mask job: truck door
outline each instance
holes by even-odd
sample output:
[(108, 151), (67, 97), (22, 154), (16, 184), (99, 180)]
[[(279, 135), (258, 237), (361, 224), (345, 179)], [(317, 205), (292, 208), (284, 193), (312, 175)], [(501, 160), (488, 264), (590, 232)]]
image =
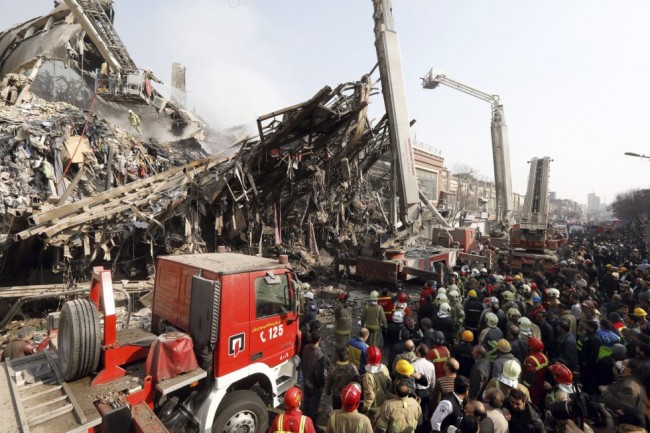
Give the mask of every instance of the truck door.
[(294, 347), (298, 330), (298, 323), (295, 305), (296, 300), (287, 273), (283, 270), (256, 272), (250, 274), (253, 297), (251, 304), (251, 344), (250, 357), (251, 363), (260, 362), (273, 366), (290, 359), (295, 353)]

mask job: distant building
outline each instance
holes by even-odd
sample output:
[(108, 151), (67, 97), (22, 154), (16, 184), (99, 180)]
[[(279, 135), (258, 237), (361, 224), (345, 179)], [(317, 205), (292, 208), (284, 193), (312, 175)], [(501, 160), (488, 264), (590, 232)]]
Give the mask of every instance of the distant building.
[(552, 201), (556, 200), (557, 198), (557, 193), (554, 191), (549, 191), (549, 200)]
[(588, 195), (587, 206), (587, 212), (590, 213), (596, 213), (600, 211), (601, 204), (600, 199), (595, 193), (589, 193)]

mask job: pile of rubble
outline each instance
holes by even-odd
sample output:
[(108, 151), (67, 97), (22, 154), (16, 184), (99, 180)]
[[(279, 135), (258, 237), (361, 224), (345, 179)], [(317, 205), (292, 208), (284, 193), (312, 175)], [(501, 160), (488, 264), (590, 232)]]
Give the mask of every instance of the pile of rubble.
[(334, 89), (325, 87), (309, 100), (258, 118), (259, 136), (235, 143), (229, 151), (207, 157), (198, 141), (148, 143), (109, 122), (64, 103), (48, 103), (33, 96), (28, 104), (0, 107), (0, 175), (3, 179), (0, 214), (3, 237), (0, 245), (6, 265), (13, 266), (37, 249), (50, 252), (45, 261), (55, 270), (65, 270), (69, 280), (83, 280), (89, 265), (106, 264), (130, 278), (145, 277), (152, 272), (153, 257), (159, 254), (206, 252), (224, 244), (245, 253), (262, 255), (291, 254), (302, 271), (331, 277), (331, 268), (338, 257), (349, 252), (371, 254), (373, 244), (389, 224), (386, 216), (388, 189), (385, 185), (388, 169), (377, 163), (387, 152), (389, 144), (385, 118), (372, 127), (366, 116), (371, 87), (368, 76), (357, 82), (343, 84)]

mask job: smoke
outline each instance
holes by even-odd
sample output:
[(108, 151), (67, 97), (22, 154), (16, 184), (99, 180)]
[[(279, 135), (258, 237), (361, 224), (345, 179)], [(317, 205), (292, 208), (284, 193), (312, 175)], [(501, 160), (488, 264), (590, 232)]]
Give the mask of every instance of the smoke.
[(251, 127), (258, 116), (296, 102), (289, 102), (293, 93), (290, 82), (279, 85), (269, 78), (268, 72), (278, 66), (273, 54), (279, 50), (264, 39), (263, 32), (268, 23), (249, 3), (232, 9), (225, 1), (198, 0), (190, 2), (162, 2), (148, 12), (146, 17), (140, 17), (151, 24), (139, 32), (130, 26), (122, 29), (120, 24), (125, 25), (134, 21), (132, 17), (122, 15), (134, 12), (124, 7), (116, 12), (116, 26), (139, 67), (150, 67), (166, 84), (162, 86), (157, 84), (156, 88), (164, 94), (170, 94), (171, 62), (178, 61), (187, 67), (187, 108), (194, 111), (216, 128), (224, 128), (244, 124)]

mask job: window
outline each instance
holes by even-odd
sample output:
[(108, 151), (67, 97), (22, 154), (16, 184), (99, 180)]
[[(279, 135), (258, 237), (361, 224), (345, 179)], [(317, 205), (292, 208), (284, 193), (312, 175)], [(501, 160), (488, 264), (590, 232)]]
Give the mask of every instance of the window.
[(438, 178), (438, 173), (418, 168), (416, 168), (416, 173), (418, 186), (420, 190), (425, 196), (429, 201), (437, 202), (438, 198), (437, 184)]
[(286, 274), (275, 275), (272, 279), (268, 276), (264, 277), (260, 277), (255, 280), (255, 291), (256, 315), (257, 319), (287, 313), (291, 311), (292, 301), (289, 288), (288, 279)]

